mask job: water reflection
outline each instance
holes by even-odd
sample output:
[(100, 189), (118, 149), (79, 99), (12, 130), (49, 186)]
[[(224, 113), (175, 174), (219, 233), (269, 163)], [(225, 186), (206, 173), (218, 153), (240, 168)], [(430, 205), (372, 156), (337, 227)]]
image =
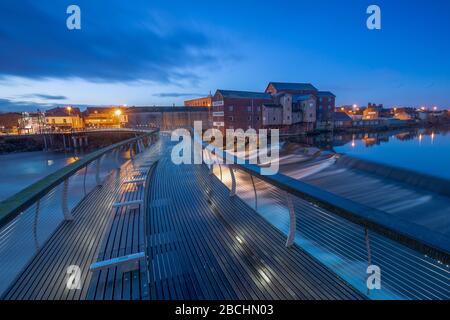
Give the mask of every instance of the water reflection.
[(333, 148), (336, 152), (343, 153), (355, 157), (412, 170), (419, 172), (428, 174), (443, 178), (450, 179), (450, 140), (450, 136), (447, 130), (442, 130), (431, 128), (394, 132), (374, 133), (351, 135), (346, 136), (344, 135), (334, 137)]
[(11, 196), (26, 187), (57, 170), (78, 160), (82, 156), (69, 153), (43, 152), (24, 152), (2, 155), (0, 155), (0, 201), (1, 201)]

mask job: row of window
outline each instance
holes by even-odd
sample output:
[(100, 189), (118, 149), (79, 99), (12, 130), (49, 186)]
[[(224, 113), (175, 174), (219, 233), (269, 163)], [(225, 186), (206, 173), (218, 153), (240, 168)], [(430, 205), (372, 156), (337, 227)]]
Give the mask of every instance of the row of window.
[[(233, 116), (229, 116), (228, 119), (230, 122), (234, 122), (234, 118)], [(248, 117), (247, 118), (248, 121), (252, 121), (252, 117), (250, 116)], [(259, 121), (260, 119), (260, 117), (258, 116), (254, 118), (256, 119), (254, 120)]]

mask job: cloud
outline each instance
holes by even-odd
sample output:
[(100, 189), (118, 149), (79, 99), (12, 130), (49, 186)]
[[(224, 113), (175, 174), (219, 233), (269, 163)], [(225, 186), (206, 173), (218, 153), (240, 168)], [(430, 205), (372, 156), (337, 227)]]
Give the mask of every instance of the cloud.
[(41, 94), (36, 93), (32, 94), (23, 95), (20, 97), (29, 98), (36, 98), (44, 100), (65, 100), (68, 98), (65, 96), (61, 95), (57, 95)]
[(19, 101), (7, 99), (4, 99), (0, 98), (0, 111), (5, 112), (34, 112), (38, 110), (36, 109), (43, 110), (49, 109), (53, 107), (55, 106), (51, 104), (49, 104), (35, 103), (30, 101)]
[[(44, 111), (61, 105), (56, 104), (52, 103), (38, 103), (31, 101), (23, 100), (25, 101), (12, 100), (8, 99), (0, 98), (0, 112), (36, 112), (37, 110)], [(87, 107), (87, 105), (75, 104), (70, 105), (83, 109)]]
[(176, 83), (190, 78), (193, 82), (198, 82), (198, 75), (193, 70), (198, 67), (211, 66), (219, 61), (212, 39), (204, 31), (181, 25), (158, 25), (158, 21), (149, 14), (151, 3), (147, 1), (137, 0), (131, 4), (124, 1), (92, 1), (80, 0), (76, 2), (81, 7), (81, 30), (67, 30), (66, 25), (66, 7), (72, 3), (66, 0), (57, 1), (1, 0), (0, 8), (0, 77), (16, 76), (34, 79), (51, 78), (80, 78), (90, 81), (103, 82), (149, 80), (161, 83)]

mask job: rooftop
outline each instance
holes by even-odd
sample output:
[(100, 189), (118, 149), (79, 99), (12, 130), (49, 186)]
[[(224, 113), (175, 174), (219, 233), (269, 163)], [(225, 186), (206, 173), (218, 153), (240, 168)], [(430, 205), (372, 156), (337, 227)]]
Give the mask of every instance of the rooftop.
[(308, 83), (295, 83), (275, 82), (271, 82), (268, 84), (268, 88), (271, 84), (277, 91), (292, 90), (308, 90), (317, 91), (317, 87), (316, 89), (312, 84)]
[(55, 107), (57, 108), (50, 109), (45, 112), (46, 114), (46, 116), (52, 116), (56, 117), (61, 116), (59, 117), (70, 116), (81, 115), (81, 112), (79, 108), (77, 107), (69, 107), (71, 108), (65, 107)]
[(220, 93), (224, 98), (249, 99), (268, 99), (268, 100), (272, 99), (271, 95), (267, 93), (259, 92), (238, 91), (227, 90), (223, 90), (219, 89), (216, 93)]
[(349, 116), (344, 112), (335, 112), (334, 115), (334, 120), (337, 121), (352, 121), (352, 118)]
[(329, 96), (336, 97), (332, 92), (326, 91), (320, 91), (316, 94), (320, 97), (321, 96), (326, 96), (324, 97)]

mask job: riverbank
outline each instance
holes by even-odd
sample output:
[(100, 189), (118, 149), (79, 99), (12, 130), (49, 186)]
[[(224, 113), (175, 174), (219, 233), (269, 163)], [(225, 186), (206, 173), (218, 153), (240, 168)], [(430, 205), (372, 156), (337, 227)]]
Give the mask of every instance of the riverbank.
[(90, 132), (84, 134), (86, 138), (87, 144), (80, 148), (81, 147), (76, 148), (72, 143), (72, 136), (77, 134), (66, 133), (22, 135), (16, 135), (0, 136), (0, 155), (14, 153), (41, 151), (62, 152), (69, 152), (77, 150), (80, 150), (84, 152), (89, 152), (121, 141), (133, 137), (135, 133), (127, 132), (116, 132), (112, 133), (96, 132)]

